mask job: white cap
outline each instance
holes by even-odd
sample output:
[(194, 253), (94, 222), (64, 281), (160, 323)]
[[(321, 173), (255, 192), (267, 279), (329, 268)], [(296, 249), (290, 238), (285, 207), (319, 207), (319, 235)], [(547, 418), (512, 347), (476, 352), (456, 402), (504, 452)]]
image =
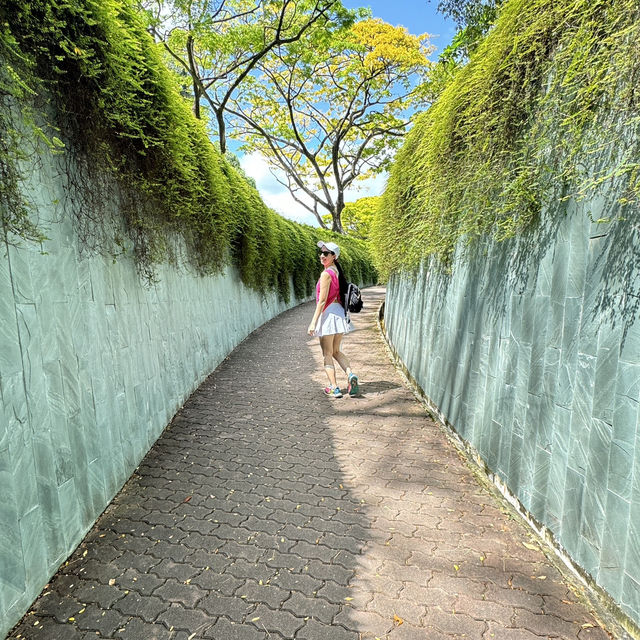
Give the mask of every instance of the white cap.
[(330, 251), (335, 254), (336, 258), (338, 258), (340, 254), (340, 249), (338, 245), (332, 242), (327, 242), (320, 241), (316, 244), (320, 248), (325, 247)]

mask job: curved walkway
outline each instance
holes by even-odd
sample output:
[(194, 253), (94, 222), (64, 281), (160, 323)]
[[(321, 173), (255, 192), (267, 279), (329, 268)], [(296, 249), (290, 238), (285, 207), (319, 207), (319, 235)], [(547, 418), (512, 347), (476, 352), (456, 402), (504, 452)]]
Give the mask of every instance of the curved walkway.
[(325, 399), (319, 347), (304, 334), (313, 310), (310, 303), (285, 313), (255, 332), (222, 363), (185, 405), (87, 537), (9, 638), (71, 640), (101, 637), (128, 640), (283, 640), (438, 640), (447, 638), (535, 640), (541, 638), (604, 639), (609, 637), (508, 507), (478, 480), (410, 392), (390, 361), (374, 320), (385, 290), (373, 287), (365, 292), (366, 310), (355, 318), (359, 330), (345, 339), (345, 349), (362, 379), (361, 398)]

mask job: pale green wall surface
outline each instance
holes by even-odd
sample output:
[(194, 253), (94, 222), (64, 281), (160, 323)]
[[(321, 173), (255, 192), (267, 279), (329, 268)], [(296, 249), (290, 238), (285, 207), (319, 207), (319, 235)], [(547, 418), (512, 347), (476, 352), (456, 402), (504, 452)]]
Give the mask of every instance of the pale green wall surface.
[[(465, 441), (470, 444), (537, 521), (547, 526), (567, 553), (602, 586), (628, 616), (640, 625), (640, 258), (640, 213), (626, 210), (624, 220), (618, 220), (615, 199), (568, 203), (564, 209), (548, 216), (539, 228), (517, 239), (475, 247), (463, 260), (459, 253), (449, 276), (425, 265), (414, 275), (394, 276), (388, 287), (384, 323), (392, 346), (433, 405)], [(614, 221), (602, 225), (590, 221), (612, 215)]]
[(81, 256), (75, 228), (62, 210), (69, 193), (59, 159), (43, 157), (25, 188), (39, 212), (48, 240), (43, 247), (2, 245), (0, 249), (0, 638), (19, 620), (59, 565), (67, 558), (187, 398), (237, 344), (253, 330), (288, 307), (273, 295), (263, 296), (244, 287), (233, 269), (218, 277), (199, 277), (183, 267), (159, 266), (156, 285), (144, 286), (130, 257), (114, 261), (97, 255)]

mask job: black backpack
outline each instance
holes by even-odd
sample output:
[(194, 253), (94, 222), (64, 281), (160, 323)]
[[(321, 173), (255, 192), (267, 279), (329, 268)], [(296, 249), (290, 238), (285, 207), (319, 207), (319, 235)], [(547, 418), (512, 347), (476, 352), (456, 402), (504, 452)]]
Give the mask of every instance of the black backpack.
[(357, 313), (361, 311), (363, 307), (363, 303), (361, 293), (358, 287), (353, 283), (349, 283), (345, 299), (346, 304), (345, 305), (347, 310), (352, 313)]

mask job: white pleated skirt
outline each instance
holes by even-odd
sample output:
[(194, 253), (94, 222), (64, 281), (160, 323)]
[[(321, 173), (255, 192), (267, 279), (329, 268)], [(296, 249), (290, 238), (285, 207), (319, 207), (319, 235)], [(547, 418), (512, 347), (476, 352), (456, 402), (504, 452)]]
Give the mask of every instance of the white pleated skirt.
[(335, 302), (329, 305), (323, 312), (317, 323), (316, 328), (313, 335), (319, 337), (341, 333), (346, 334), (353, 330), (351, 323), (346, 320), (344, 308), (339, 303)]

